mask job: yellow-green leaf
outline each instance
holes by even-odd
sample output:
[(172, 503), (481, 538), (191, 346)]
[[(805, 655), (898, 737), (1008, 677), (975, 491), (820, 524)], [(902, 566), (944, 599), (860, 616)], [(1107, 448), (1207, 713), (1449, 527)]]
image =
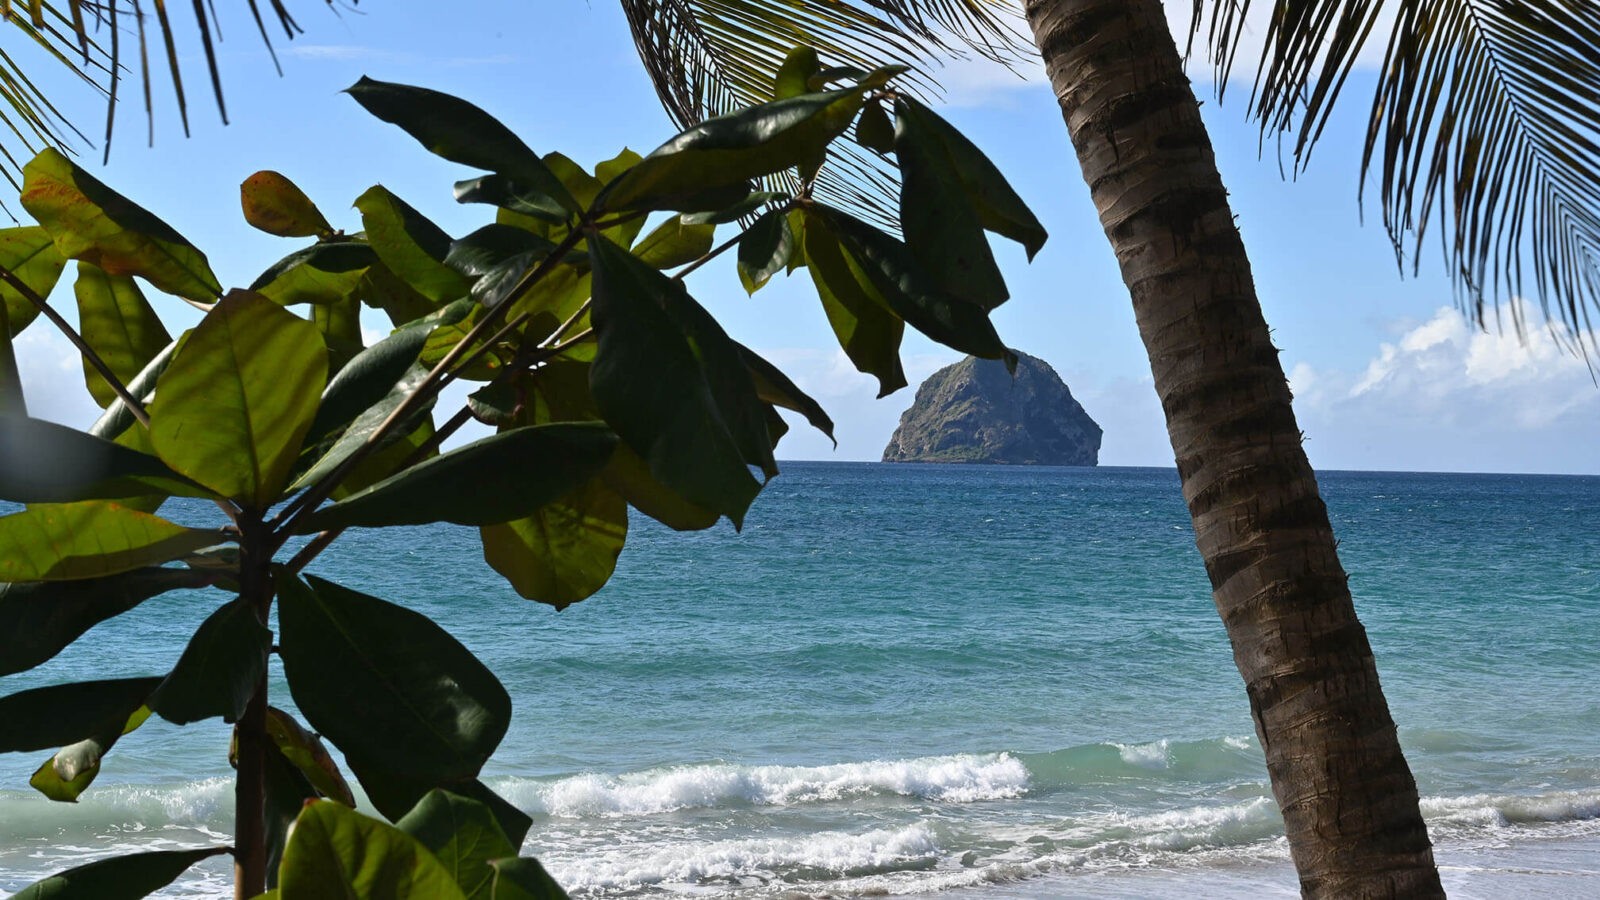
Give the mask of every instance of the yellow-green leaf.
[(562, 608), (591, 596), (610, 579), (625, 541), (628, 523), (626, 500), (598, 477), (555, 501), (541, 507), (528, 517), (480, 529), (486, 561), (523, 597)]
[(287, 177), (275, 171), (263, 170), (253, 174), (241, 184), (241, 203), (246, 221), (254, 227), (270, 234), (285, 237), (325, 236), (333, 233), (333, 228), (304, 192)]
[[(60, 276), (65, 261), (48, 232), (39, 225), (0, 229), (0, 263), (40, 297), (48, 297)], [(9, 283), (0, 281), (0, 329), (0, 336), (14, 336), (22, 332), (39, 314), (39, 308)]]
[(223, 495), (255, 508), (270, 506), (286, 483), (314, 416), (327, 378), (327, 352), (317, 327), (256, 294), (236, 290), (218, 303), (186, 339), (169, 368), (160, 376), (150, 409), (152, 442), (159, 456), (177, 471)]
[(445, 866), (418, 841), (397, 828), (336, 803), (323, 801), (308, 804), (297, 820), (285, 850), (280, 868), (278, 889), (283, 897), (292, 900), (385, 900), (392, 898), (428, 898), (432, 900), (466, 900)]
[(25, 181), (20, 203), (51, 235), (58, 250), (66, 257), (91, 262), (112, 275), (138, 275), (165, 292), (206, 304), (214, 301), (221, 295), (221, 286), (202, 252), (163, 221), (92, 177), (54, 148), (46, 148), (24, 168)]
[(196, 550), (224, 541), (227, 537), (219, 531), (189, 528), (110, 502), (90, 501), (67, 504), (34, 504), (23, 511), (0, 518), (0, 582), (76, 580), (111, 575), (176, 559)]
[[(111, 276), (91, 263), (79, 261), (74, 286), (82, 337), (125, 387), (173, 340), (131, 276)], [(97, 369), (85, 360), (83, 366), (87, 387), (98, 404), (104, 409), (117, 399), (117, 394)]]

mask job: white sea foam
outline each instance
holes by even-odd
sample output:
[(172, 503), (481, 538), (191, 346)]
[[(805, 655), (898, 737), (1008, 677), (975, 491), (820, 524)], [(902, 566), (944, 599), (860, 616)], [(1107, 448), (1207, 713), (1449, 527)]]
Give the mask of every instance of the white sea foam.
[(1170, 742), (1167, 738), (1150, 743), (1129, 745), (1115, 744), (1124, 762), (1147, 769), (1166, 769), (1171, 765)]
[(574, 891), (599, 891), (667, 884), (692, 884), (746, 880), (773, 881), (790, 872), (805, 871), (808, 875), (838, 878), (926, 866), (937, 861), (941, 851), (933, 831), (922, 823), (903, 828), (875, 830), (859, 834), (825, 832), (790, 838), (728, 840), (693, 844), (661, 844), (642, 850), (627, 847), (572, 856), (546, 855), (542, 860), (562, 886)]
[(1473, 827), (1498, 827), (1522, 824), (1559, 823), (1600, 818), (1600, 791), (1560, 791), (1530, 796), (1482, 794), (1447, 798), (1423, 798), (1421, 805), (1425, 817), (1445, 825)]
[(664, 768), (620, 775), (587, 774), (549, 782), (514, 779), (496, 785), (525, 810), (557, 817), (633, 816), (730, 805), (782, 806), (836, 801), (870, 795), (895, 795), (945, 803), (959, 803), (1015, 798), (1026, 792), (1030, 775), (1025, 765), (1009, 753), (975, 755), (969, 754), (901, 760), (885, 760), (810, 767), (788, 766), (743, 766), (720, 764)]

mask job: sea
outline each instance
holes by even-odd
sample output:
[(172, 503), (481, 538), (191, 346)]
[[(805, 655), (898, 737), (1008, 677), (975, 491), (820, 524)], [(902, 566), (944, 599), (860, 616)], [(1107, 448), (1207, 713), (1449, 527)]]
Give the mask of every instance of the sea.
[[(489, 663), (515, 699), (515, 722), (484, 777), (535, 820), (522, 853), (538, 856), (575, 898), (817, 898), (1294, 897), (1299, 893), (1247, 706), (1171, 469), (789, 463), (758, 499), (744, 526), (680, 535), (637, 515), (613, 583), (565, 612), (519, 599), (483, 562), (472, 530), (446, 526), (353, 532), (314, 564), (315, 573), (427, 613)], [(1449, 890), (1457, 898), (1600, 897), (1600, 477), (1327, 472), (1319, 476)], [(153, 721), (114, 747), (97, 782), (77, 805), (49, 803), (26, 786), (41, 754), (0, 756), (0, 890), (13, 891), (53, 871), (127, 851), (226, 843), (232, 825), (227, 728), (216, 722), (181, 729)], [(165, 673), (219, 592), (162, 597), (96, 628), (76, 646), (36, 670), (0, 679), (0, 693), (64, 681)], [(229, 892), (226, 859), (198, 866), (162, 896), (215, 898)], [(279, 668), (274, 670), (274, 701), (290, 706)], [(204, 519), (205, 508), (169, 507)]]

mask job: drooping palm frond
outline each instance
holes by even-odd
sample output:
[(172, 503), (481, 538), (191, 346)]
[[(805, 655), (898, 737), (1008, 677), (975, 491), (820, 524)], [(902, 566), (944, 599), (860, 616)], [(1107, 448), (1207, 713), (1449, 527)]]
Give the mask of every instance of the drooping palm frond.
[[(1016, 29), (1016, 4), (1002, 0), (621, 0), (640, 55), (670, 118), (681, 128), (747, 105), (772, 100), (773, 77), (791, 48), (803, 44), (814, 47), (829, 64), (870, 68), (889, 63), (909, 64), (920, 74), (912, 76), (911, 89), (926, 93), (937, 92), (937, 82), (925, 73), (942, 58), (971, 51), (1006, 64), (1033, 50)], [(877, 155), (853, 148), (830, 164), (816, 184), (817, 196), (848, 207), (881, 222), (894, 222), (896, 179)]]
[[(26, 4), (0, 0), (0, 16), (42, 47), (56, 61), (90, 84), (108, 100), (104, 151), (109, 154), (123, 79), (137, 73), (153, 140), (153, 82), (164, 68), (173, 88), (183, 130), (189, 132), (188, 105), (180, 64), (181, 46), (167, 0), (27, 0)], [(86, 144), (88, 140), (63, 117), (13, 58), (0, 49), (0, 130), (10, 134), (0, 137), (0, 175), (13, 182), (22, 160), (42, 143), (73, 150), (73, 137)], [(223, 122), (228, 118), (216, 47), (223, 34), (214, 0), (192, 0), (191, 21), (198, 32), (212, 90)], [(243, 0), (235, 5), (247, 9), (276, 67), (277, 59), (268, 22), (272, 19), (290, 40), (302, 30), (283, 0)], [(340, 4), (358, 5), (359, 0), (320, 0), (321, 4), (336, 12)], [(152, 62), (152, 42), (160, 42), (159, 58), (165, 62)]]
[[(1384, 222), (1402, 259), (1409, 252), (1414, 270), (1429, 229), (1434, 228), (1463, 303), (1483, 322), (1487, 310), (1532, 288), (1548, 318), (1562, 321), (1599, 350), (1591, 316), (1600, 308), (1600, 4), (1589, 0), (1276, 0), (1251, 106), (1265, 131), (1292, 133), (1295, 165), (1304, 167), (1369, 38), (1387, 33), (1388, 41), (1372, 106), (1362, 165), (1362, 182), (1375, 173)], [(1196, 12), (1210, 12), (1207, 38), (1222, 72), (1232, 63), (1250, 0), (1196, 1)], [(1523, 325), (1517, 302), (1509, 305), (1518, 331)]]

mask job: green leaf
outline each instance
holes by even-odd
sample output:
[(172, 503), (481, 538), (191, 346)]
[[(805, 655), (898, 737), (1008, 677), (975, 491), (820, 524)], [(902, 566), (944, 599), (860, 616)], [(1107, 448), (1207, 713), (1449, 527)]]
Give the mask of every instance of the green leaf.
[(401, 898), (427, 898), (431, 900), (466, 900), (443, 865), (416, 840), (395, 827), (360, 814), (340, 804), (324, 801), (307, 804), (296, 822), (284, 852), (279, 875), (279, 893), (287, 900), (397, 900)]
[(906, 101), (898, 102), (895, 152), (901, 173), (900, 218), (912, 257), (940, 290), (987, 310), (997, 307), (1008, 298), (1008, 292), (976, 210), (951, 157), (945, 152), (940, 133), (931, 129)]
[(0, 343), (0, 417), (27, 416), (27, 408), (14, 351), (4, 304), (0, 302), (0, 334), (7, 335)]
[(357, 355), (329, 381), (307, 435), (307, 441), (319, 441), (330, 434), (347, 426), (364, 412), (387, 397), (414, 366), (431, 331), (431, 327), (419, 325), (400, 329)]
[[(172, 342), (171, 336), (132, 278), (128, 276), (112, 276), (90, 263), (79, 261), (74, 289), (79, 315), (80, 334), (124, 386), (139, 374), (147, 364)], [(101, 407), (108, 407), (118, 396), (98, 370), (85, 360), (83, 364), (85, 379), (90, 392)]]
[(557, 245), (544, 238), (522, 229), (502, 224), (490, 224), (452, 243), (445, 261), (453, 269), (472, 279), (471, 293), (473, 298), (486, 308), (494, 308), (507, 298), (533, 266), (550, 255)]
[(807, 93), (812, 89), (808, 87), (808, 80), (821, 69), (818, 53), (814, 47), (801, 45), (790, 50), (775, 76), (775, 99), (781, 100)]
[[(0, 265), (11, 271), (41, 298), (48, 298), (59, 278), (66, 259), (57, 249), (49, 233), (39, 225), (0, 229)], [(0, 319), (6, 320), (0, 328), (0, 336), (13, 337), (22, 332), (40, 313), (39, 308), (7, 282), (0, 282)]]
[(515, 856), (518, 848), (511, 844), (489, 808), (480, 802), (442, 790), (432, 790), (415, 807), (396, 823), (396, 827), (410, 835), (434, 854), (469, 900), (490, 900), (495, 873), (489, 861)]
[(907, 385), (899, 355), (899, 347), (904, 333), (904, 322), (870, 284), (864, 284), (843, 250), (837, 237), (820, 217), (808, 212), (804, 220), (803, 243), (805, 258), (826, 314), (842, 348), (858, 370), (876, 376), (880, 386), (878, 397), (883, 397)]
[[(593, 275), (593, 324), (599, 344), (589, 378), (593, 397), (604, 418), (649, 465), (651, 475), (694, 504), (727, 516), (738, 526), (761, 486), (745, 467), (744, 446), (745, 408), (723, 409), (721, 394), (738, 395), (737, 381), (720, 367), (723, 345), (732, 345), (703, 311), (692, 317), (687, 308), (694, 304), (678, 284), (646, 266), (607, 240), (590, 240)], [(690, 339), (681, 320), (692, 319), (697, 331)], [(754, 398), (748, 375), (742, 370), (745, 390)], [(680, 317), (668, 313), (668, 303), (677, 308)]]
[(21, 503), (65, 503), (96, 499), (120, 499), (154, 494), (196, 497), (212, 496), (210, 492), (171, 470), (157, 458), (55, 423), (15, 415), (6, 419), (0, 433), (0, 499)]
[(879, 102), (870, 102), (865, 107), (857, 122), (855, 135), (857, 143), (882, 155), (893, 151), (895, 135), (894, 126), (887, 112)]
[(202, 303), (215, 302), (222, 290), (203, 253), (161, 220), (84, 172), (55, 148), (46, 148), (24, 168), (25, 182), (20, 203), (49, 232), (62, 256), (88, 261), (111, 275), (139, 275), (162, 291)]
[(770, 210), (757, 219), (741, 237), (737, 257), (738, 275), (747, 293), (752, 295), (769, 281), (771, 277), (786, 265), (798, 247), (785, 210)]
[(897, 315), (929, 337), (955, 349), (981, 357), (1008, 359), (1008, 366), (1015, 366), (1015, 358), (1002, 342), (983, 307), (953, 297), (941, 290), (917, 263), (906, 246), (888, 234), (847, 214), (819, 206), (815, 208), (819, 216), (825, 218), (845, 249), (845, 254), (858, 278), (864, 276), (878, 296), (882, 298)]
[(171, 672), (149, 697), (148, 705), (161, 717), (177, 725), (182, 725), (219, 716), (227, 723), (237, 722), (260, 684), (266, 669), (271, 633), (261, 621), (253, 605), (241, 598), (222, 605), (201, 624)]
[(227, 539), (223, 532), (189, 528), (109, 502), (91, 501), (69, 504), (35, 504), (20, 512), (0, 517), (0, 582), (63, 581), (98, 578), (166, 562)]
[(263, 170), (253, 174), (241, 184), (241, 203), (246, 221), (255, 228), (274, 235), (283, 237), (328, 236), (335, 231), (323, 215), (301, 189), (285, 176), (275, 171)]
[(348, 362), (365, 349), (360, 321), (361, 305), (359, 300), (353, 296), (336, 300), (330, 303), (314, 305), (309, 310), (311, 320), (316, 327), (328, 352), (328, 374), (337, 374)]
[(616, 436), (600, 423), (563, 423), (515, 429), (482, 439), (415, 466), (309, 516), (294, 529), (300, 534), (335, 528), (413, 525), (444, 521), (465, 525), (486, 525), (505, 522), (527, 514), (587, 481), (604, 467), (616, 443)]
[(601, 476), (611, 488), (625, 498), (630, 505), (654, 519), (678, 531), (704, 530), (715, 525), (719, 518), (718, 513), (693, 503), (655, 478), (647, 462), (625, 444), (620, 443), (610, 463)]
[(106, 859), (58, 873), (25, 888), (12, 896), (12, 900), (137, 900), (163, 888), (200, 860), (229, 853), (228, 846), (180, 851), (154, 851)]
[(712, 118), (679, 134), (607, 186), (596, 203), (609, 210), (682, 209), (724, 208), (732, 203), (709, 207), (685, 202), (720, 188), (738, 188), (755, 179), (814, 161), (850, 124), (863, 101), (862, 89), (806, 94), (747, 108), (731, 115)]
[(378, 256), (392, 272), (424, 296), (442, 305), (467, 295), (467, 281), (443, 262), (451, 246), (451, 237), (407, 203), (380, 185), (371, 188), (357, 199), (355, 205), (362, 214), (367, 239)]
[(896, 138), (897, 154), (901, 140), (921, 145), (921, 154), (932, 155), (941, 150), (945, 158), (938, 163), (938, 170), (955, 174), (981, 227), (1022, 243), (1030, 261), (1047, 241), (1048, 233), (996, 167), (979, 148), (946, 121), (918, 101), (902, 96), (896, 103), (899, 134)]
[(569, 900), (568, 895), (535, 858), (524, 857), (498, 860), (489, 863), (496, 872), (491, 900)]
[(308, 731), (288, 713), (269, 705), (266, 720), (266, 730), (274, 745), (287, 762), (295, 767), (319, 795), (351, 807), (356, 805), (353, 793), (332, 757), (319, 737)]
[(476, 801), (488, 807), (513, 846), (520, 846), (532, 825), (532, 819), (485, 785), (478, 778), (409, 778), (386, 771), (368, 762), (351, 758), (349, 762), (372, 804), (382, 814), (395, 822), (404, 817), (433, 789), (442, 789)]
[[(152, 395), (157, 381), (171, 363), (181, 342), (174, 341), (152, 358), (140, 372), (125, 385), (131, 395), (146, 403)], [(108, 440), (116, 440), (137, 422), (131, 411), (119, 398), (110, 404), (88, 430), (90, 435)]]
[[(290, 491), (298, 491), (327, 477), (371, 438), (393, 412), (399, 409), (427, 378), (428, 370), (414, 364), (382, 399), (362, 412), (334, 440), (321, 442), (329, 445), (310, 469), (296, 479)], [(428, 420), (435, 401), (429, 400), (418, 409), (411, 419), (392, 431), (379, 445), (379, 451), (402, 440)]]
[(0, 677), (27, 670), (49, 660), (97, 624), (136, 607), (144, 601), (173, 590), (203, 588), (217, 581), (218, 574), (179, 568), (148, 568), (106, 578), (68, 583), (38, 582), (0, 585)]
[(550, 604), (560, 609), (589, 597), (605, 585), (613, 573), (627, 535), (627, 502), (601, 479), (594, 479), (563, 497), (539, 508), (533, 515), (480, 529), (485, 559), (524, 598)]
[(676, 268), (697, 260), (712, 249), (714, 238), (715, 226), (710, 224), (693, 224), (685, 222), (683, 216), (673, 216), (659, 226), (632, 248), (632, 253), (644, 263), (660, 270)]
[(316, 411), (327, 373), (327, 352), (315, 325), (297, 317), (258, 294), (235, 290), (222, 300), (189, 335), (170, 368), (160, 377), (150, 410), (152, 443), (162, 459), (184, 475), (248, 506), (263, 509), (276, 500), (287, 480)]
[(781, 370), (743, 345), (739, 345), (738, 349), (754, 380), (757, 395), (762, 401), (801, 413), (812, 426), (826, 435), (837, 445), (833, 432), (833, 423), (819, 403), (799, 389)]
[(473, 654), (425, 615), (311, 576), (304, 581), (285, 573), (280, 575), (280, 652), (293, 698), (310, 725), (341, 749), (354, 768), (362, 760), (401, 777), (435, 781), (475, 777), (504, 735), (511, 716), (511, 700), (498, 680)]
[(61, 684), (18, 692), (0, 699), (0, 753), (27, 752), (61, 747), (104, 734), (119, 735), (132, 715), (140, 708), (161, 678), (129, 678), (124, 679)]
[[(293, 826), (307, 803), (318, 799), (318, 793), (296, 766), (292, 764), (276, 746), (262, 747), (263, 758), (262, 768), (267, 881), (268, 888), (277, 888), (282, 861)], [(236, 765), (236, 752), (229, 757)]]
[(64, 747), (43, 763), (30, 779), (29, 784), (49, 799), (58, 802), (75, 802), (92, 783), (100, 772), (103, 758), (122, 736), (140, 727), (152, 715), (148, 706), (141, 706), (130, 714), (119, 730), (114, 723), (109, 723), (105, 732)]
[(284, 257), (260, 275), (249, 288), (281, 306), (301, 304), (324, 305), (355, 296), (360, 292), (371, 268), (378, 263), (377, 255), (371, 246), (361, 240), (344, 239), (320, 242)]
[(451, 161), (508, 176), (554, 201), (555, 209), (576, 213), (583, 210), (542, 160), (505, 126), (479, 108), (463, 100), (436, 91), (399, 84), (382, 82), (365, 77), (346, 91), (374, 116), (402, 128), (431, 152)]
[(739, 202), (728, 208), (713, 211), (681, 214), (680, 218), (683, 222), (693, 224), (727, 224), (758, 213), (766, 206), (791, 200), (790, 195), (781, 192), (761, 191), (750, 194)]
[(457, 203), (477, 203), (495, 206), (506, 212), (526, 217), (530, 223), (537, 223), (543, 227), (536, 230), (529, 228), (530, 232), (545, 236), (552, 230), (551, 226), (566, 226), (570, 217), (566, 210), (544, 193), (504, 174), (492, 174), (457, 182), (454, 186), (454, 195)]

